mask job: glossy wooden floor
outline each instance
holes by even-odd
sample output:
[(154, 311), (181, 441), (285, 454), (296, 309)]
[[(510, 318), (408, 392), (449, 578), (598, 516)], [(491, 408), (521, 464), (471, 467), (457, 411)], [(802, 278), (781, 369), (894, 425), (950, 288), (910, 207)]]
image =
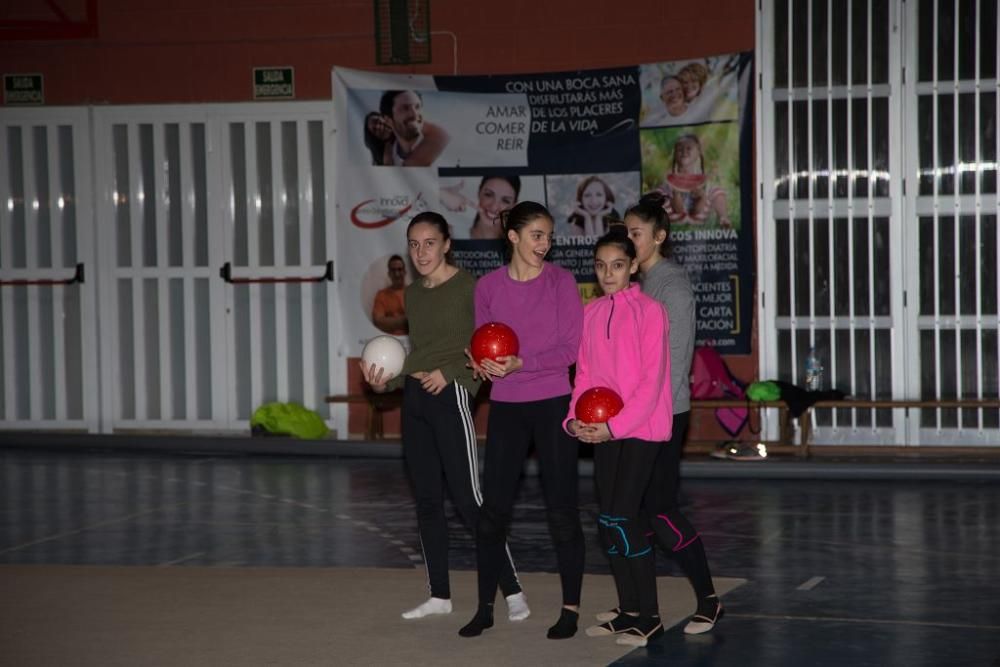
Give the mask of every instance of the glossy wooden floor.
[[(676, 626), (649, 647), (630, 653), (620, 664), (771, 666), (1000, 665), (1000, 485), (993, 481), (854, 481), (698, 479), (684, 481), (684, 507), (704, 538), (714, 575), (745, 578), (749, 582), (725, 597), (726, 615), (712, 634), (688, 638)], [(0, 448), (0, 563), (201, 566), (377, 566), (423, 570), (413, 505), (400, 460), (380, 460), (54, 452)], [(538, 478), (525, 477), (510, 545), (522, 571), (554, 571)], [(592, 482), (581, 480), (581, 512), (588, 539), (587, 572), (607, 573), (606, 561), (597, 546)], [(455, 522), (452, 531), (452, 564), (457, 569), (474, 569), (472, 538)], [(662, 555), (661, 574), (676, 574)], [(400, 600), (401, 609), (418, 600)]]

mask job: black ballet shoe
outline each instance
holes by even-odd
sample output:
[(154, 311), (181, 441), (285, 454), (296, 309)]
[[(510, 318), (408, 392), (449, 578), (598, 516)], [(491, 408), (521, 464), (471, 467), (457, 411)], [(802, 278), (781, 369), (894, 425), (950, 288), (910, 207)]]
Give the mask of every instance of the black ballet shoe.
[(575, 635), (577, 631), (577, 625), (579, 617), (579, 613), (575, 611), (564, 608), (562, 608), (559, 620), (552, 626), (548, 629), (547, 638), (552, 639), (564, 639), (569, 638)]
[(476, 614), (471, 621), (459, 630), (459, 635), (463, 637), (475, 637), (481, 635), (483, 631), (494, 626), (493, 613), (493, 605), (480, 605)]
[(724, 610), (717, 596), (710, 596), (700, 600), (695, 614), (685, 626), (683, 630), (685, 634), (692, 635), (701, 634), (711, 631), (724, 614)]

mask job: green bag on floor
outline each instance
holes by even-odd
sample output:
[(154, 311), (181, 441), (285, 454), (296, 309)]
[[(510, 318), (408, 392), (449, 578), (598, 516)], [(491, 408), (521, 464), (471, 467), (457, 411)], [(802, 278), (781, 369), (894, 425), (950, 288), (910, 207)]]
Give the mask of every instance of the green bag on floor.
[(746, 390), (746, 396), (752, 401), (758, 402), (763, 401), (775, 401), (781, 399), (781, 389), (774, 381), (758, 381), (751, 384)]
[(322, 439), (328, 435), (328, 428), (320, 416), (314, 411), (294, 403), (273, 402), (261, 405), (254, 413), (250, 421), (252, 433), (263, 433), (273, 435), (288, 435), (301, 439)]

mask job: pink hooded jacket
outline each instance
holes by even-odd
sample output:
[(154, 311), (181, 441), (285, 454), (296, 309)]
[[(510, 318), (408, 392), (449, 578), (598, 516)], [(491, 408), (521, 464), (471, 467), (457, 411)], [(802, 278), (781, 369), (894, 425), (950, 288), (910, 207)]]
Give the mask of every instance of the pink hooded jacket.
[(618, 393), (625, 405), (619, 413), (608, 421), (608, 426), (614, 439), (634, 438), (656, 442), (668, 440), (671, 436), (673, 415), (670, 379), (669, 324), (664, 307), (657, 301), (642, 293), (638, 285), (633, 285), (623, 291), (597, 299), (585, 307), (583, 333), (578, 355), (574, 388), (564, 428), (575, 418), (575, 406), (580, 395), (588, 389), (597, 386), (609, 387)]

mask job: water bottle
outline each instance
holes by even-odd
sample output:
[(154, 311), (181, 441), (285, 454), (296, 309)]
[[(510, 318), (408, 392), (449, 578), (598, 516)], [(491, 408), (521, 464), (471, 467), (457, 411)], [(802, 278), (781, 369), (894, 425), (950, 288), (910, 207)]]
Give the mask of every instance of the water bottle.
[(816, 351), (815, 347), (811, 347), (805, 359), (805, 388), (809, 391), (818, 391), (822, 390), (823, 367), (819, 356)]

